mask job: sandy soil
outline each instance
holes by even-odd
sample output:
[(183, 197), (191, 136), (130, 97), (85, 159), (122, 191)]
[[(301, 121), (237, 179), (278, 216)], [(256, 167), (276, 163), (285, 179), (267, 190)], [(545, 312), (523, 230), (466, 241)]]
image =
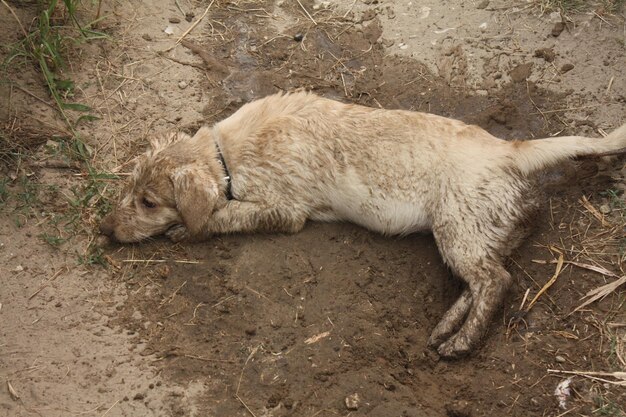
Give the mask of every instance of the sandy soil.
[[(100, 255), (91, 246), (97, 224), (120, 180), (89, 181), (85, 167), (66, 162), (60, 140), (67, 132), (35, 67), (16, 58), (1, 82), (3, 137), (3, 152), (20, 153), (20, 159), (3, 157), (0, 229), (0, 378), (0, 416), (308, 416), (494, 416), (623, 415), (626, 393), (610, 376), (575, 375), (565, 407), (559, 407), (554, 388), (571, 375), (563, 372), (614, 372), (626, 369), (626, 294), (619, 290), (571, 315), (585, 293), (624, 274), (624, 164), (619, 160), (570, 163), (544, 176), (547, 200), (532, 236), (510, 259), (509, 268), (516, 283), (483, 345), (471, 357), (447, 363), (425, 346), (429, 333), (463, 286), (442, 264), (431, 235), (388, 239), (348, 224), (309, 224), (301, 234), (226, 236), (202, 244), (174, 245), (163, 239), (135, 245), (110, 247)], [(245, 102), (280, 90), (309, 89), (328, 97), (373, 106), (429, 111), (475, 123), (504, 138), (530, 138), (575, 132), (598, 136), (626, 121), (625, 18), (599, 6), (585, 12), (554, 13), (535, 2), (343, 0), (334, 2), (290, 1), (214, 1), (205, 16), (180, 45), (175, 41), (207, 11), (207, 2), (169, 1), (120, 2), (103, 2), (103, 18), (98, 27), (110, 37), (70, 47), (67, 74), (76, 84), (74, 100), (91, 106), (100, 120), (80, 124), (77, 130), (90, 147), (92, 164), (100, 172), (126, 173), (126, 163), (145, 147), (151, 132), (176, 128), (190, 132), (229, 115)], [(0, 8), (0, 35), (8, 44), (18, 40), (22, 32), (4, 4)], [(554, 274), (559, 253), (567, 262), (553, 286), (526, 312), (529, 302)], [(26, 27), (36, 14), (36, 6), (26, 2), (10, 3)], [(82, 10), (78, 17), (85, 22), (94, 18), (94, 10)]]

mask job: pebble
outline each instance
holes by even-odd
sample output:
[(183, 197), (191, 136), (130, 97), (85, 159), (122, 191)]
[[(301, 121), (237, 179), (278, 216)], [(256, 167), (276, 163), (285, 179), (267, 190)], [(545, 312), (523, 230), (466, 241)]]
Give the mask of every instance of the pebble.
[(562, 22), (557, 22), (554, 26), (551, 32), (551, 34), (553, 37), (557, 37), (562, 33), (565, 28), (565, 24)]
[(360, 397), (359, 397), (358, 393), (355, 393), (350, 395), (345, 398), (345, 404), (347, 409), (353, 411), (358, 410), (360, 401)]
[(476, 7), (478, 9), (484, 9), (489, 5), (490, 1), (488, 0), (483, 0), (483, 1), (479, 3)]
[(561, 73), (565, 73), (571, 71), (574, 67), (574, 65), (569, 63), (568, 64), (564, 64), (561, 68)]
[(187, 88), (188, 84), (184, 81), (181, 81), (178, 83), (178, 87), (181, 89), (183, 89)]
[(604, 204), (599, 207), (599, 211), (604, 214), (607, 214), (611, 212), (611, 209), (609, 205), (608, 204)]
[(295, 37), (293, 39), (298, 42), (301, 42), (303, 40), (304, 36), (303, 34), (299, 33), (293, 36)]
[(556, 362), (561, 363), (567, 362), (566, 361), (566, 360), (563, 356), (559, 355), (558, 354), (555, 358)]
[(169, 18), (169, 23), (177, 24), (181, 22), (182, 21), (178, 18), (176, 17), (173, 17)]

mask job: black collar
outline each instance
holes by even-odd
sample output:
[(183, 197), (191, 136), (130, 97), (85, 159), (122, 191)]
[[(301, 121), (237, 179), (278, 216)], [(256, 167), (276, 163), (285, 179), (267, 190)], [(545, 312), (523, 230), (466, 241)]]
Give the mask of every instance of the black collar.
[(220, 148), (216, 141), (215, 143), (219, 158), (219, 163), (223, 166), (225, 174), (226, 186), (226, 193), (225, 193), (227, 200), (233, 200), (234, 198), (232, 194), (231, 176), (229, 171), (227, 165)]

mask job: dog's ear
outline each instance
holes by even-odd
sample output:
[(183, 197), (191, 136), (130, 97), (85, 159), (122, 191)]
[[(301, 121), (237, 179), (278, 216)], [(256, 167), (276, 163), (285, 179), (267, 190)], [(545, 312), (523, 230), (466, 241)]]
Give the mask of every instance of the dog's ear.
[(219, 198), (219, 189), (217, 181), (207, 168), (193, 164), (178, 168), (171, 175), (174, 191), (174, 195), (176, 206), (185, 226), (192, 236), (202, 236), (204, 227), (212, 214)]

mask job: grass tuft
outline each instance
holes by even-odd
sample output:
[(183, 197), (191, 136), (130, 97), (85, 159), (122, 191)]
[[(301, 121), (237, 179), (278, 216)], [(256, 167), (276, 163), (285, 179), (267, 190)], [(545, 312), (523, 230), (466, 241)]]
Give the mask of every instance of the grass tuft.
[[(49, 149), (45, 147), (43, 151), (52, 154), (57, 159), (78, 161), (83, 174), (81, 182), (75, 185), (67, 192), (61, 193), (37, 182), (35, 176), (29, 177), (19, 168), (21, 161), (32, 149), (50, 141), (49, 131), (41, 134), (21, 125), (17, 119), (0, 128), (0, 159), (6, 162), (12, 161), (16, 168), (13, 178), (0, 180), (0, 208), (11, 214), (19, 227), (34, 218), (44, 230), (38, 236), (44, 242), (57, 248), (79, 234), (91, 235), (94, 219), (110, 209), (109, 199), (106, 190), (107, 182), (116, 176), (96, 171), (91, 165), (91, 150), (77, 131), (77, 124), (97, 119), (90, 107), (76, 99), (77, 85), (67, 74), (68, 60), (75, 46), (94, 40), (108, 38), (105, 34), (94, 29), (96, 23), (100, 20), (99, 13), (93, 21), (84, 24), (82, 17), (88, 14), (82, 7), (81, 0), (39, 0), (36, 16), (27, 28), (6, 0), (0, 0), (0, 8), (7, 8), (21, 29), (23, 37), (17, 43), (2, 46), (8, 53), (2, 64), (2, 71), (19, 69), (21, 65), (32, 65), (38, 70), (50, 96), (53, 109), (57, 111), (67, 128), (53, 139), (57, 144)], [(90, 245), (86, 254), (79, 255), (79, 262), (91, 265), (104, 263), (101, 254)], [(74, 169), (74, 165), (68, 163), (67, 168)], [(26, 142), (33, 142), (33, 146), (26, 146)]]

